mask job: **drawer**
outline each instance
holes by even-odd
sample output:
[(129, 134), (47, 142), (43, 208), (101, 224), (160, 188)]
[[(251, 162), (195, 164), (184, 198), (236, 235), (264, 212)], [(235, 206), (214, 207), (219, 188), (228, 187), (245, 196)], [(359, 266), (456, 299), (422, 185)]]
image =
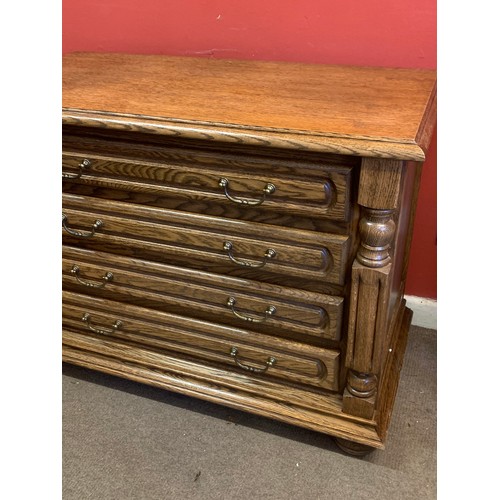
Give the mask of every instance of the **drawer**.
[(303, 341), (305, 336), (328, 340), (340, 339), (343, 302), (342, 297), (324, 295), (283, 287), (165, 265), (159, 263), (64, 246), (62, 270), (64, 287), (84, 294), (90, 288), (94, 294), (107, 298), (224, 323)]
[(94, 336), (104, 337), (112, 342), (124, 341), (147, 346), (154, 349), (177, 353), (185, 356), (225, 365), (237, 371), (243, 371), (253, 375), (281, 379), (290, 382), (304, 384), (334, 391), (338, 390), (339, 352), (335, 350), (313, 347), (303, 344), (217, 324), (102, 299), (63, 291), (63, 326)]
[(263, 279), (272, 275), (275, 282), (280, 283), (280, 276), (322, 280), (337, 284), (343, 284), (350, 239), (345, 236), (311, 232), (229, 219), (219, 218), (86, 197), (63, 194), (63, 241), (70, 245), (79, 240), (79, 246), (116, 253), (126, 252), (134, 256), (206, 270), (227, 274), (242, 275), (250, 278)]
[(312, 162), (265, 158), (252, 159), (248, 156), (243, 156), (168, 148), (159, 148), (118, 143), (102, 141), (97, 143), (90, 141), (87, 152), (65, 151), (62, 156), (63, 172), (67, 180), (106, 188), (145, 193), (152, 195), (181, 198), (188, 200), (234, 206), (241, 210), (250, 209), (257, 206), (263, 210), (300, 214), (308, 216), (323, 217), (338, 221), (347, 221), (350, 213), (350, 198), (351, 168), (331, 164), (322, 169)]

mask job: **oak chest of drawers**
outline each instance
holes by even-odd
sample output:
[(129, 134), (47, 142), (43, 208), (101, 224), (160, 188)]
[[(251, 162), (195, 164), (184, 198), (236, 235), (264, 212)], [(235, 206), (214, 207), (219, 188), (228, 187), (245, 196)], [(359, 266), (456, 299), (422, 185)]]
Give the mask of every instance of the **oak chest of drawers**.
[(356, 453), (384, 447), (411, 318), (403, 297), (420, 170), (435, 122), (435, 75), (433, 71), (219, 60), (157, 56), (75, 53), (63, 59), (63, 213), (62, 217), (63, 357), (65, 361), (331, 434), (345, 450)]

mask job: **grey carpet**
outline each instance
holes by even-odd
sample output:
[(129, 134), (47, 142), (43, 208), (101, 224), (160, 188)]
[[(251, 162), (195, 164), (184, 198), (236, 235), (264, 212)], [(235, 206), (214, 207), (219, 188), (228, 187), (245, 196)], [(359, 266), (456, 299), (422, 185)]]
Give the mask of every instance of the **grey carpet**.
[(436, 498), (436, 331), (412, 326), (386, 448), (361, 459), (345, 455), (328, 436), (191, 398), (70, 365), (63, 364), (63, 500), (239, 499), (344, 499), (423, 500)]

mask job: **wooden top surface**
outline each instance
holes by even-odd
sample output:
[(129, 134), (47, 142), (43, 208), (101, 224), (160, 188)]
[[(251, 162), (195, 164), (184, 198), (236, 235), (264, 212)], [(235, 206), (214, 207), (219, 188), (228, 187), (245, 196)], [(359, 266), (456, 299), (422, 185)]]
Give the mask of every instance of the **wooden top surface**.
[(172, 134), (251, 144), (264, 140), (268, 146), (338, 152), (344, 154), (423, 160), (435, 122), (435, 72), (430, 70), (392, 69), (276, 62), (244, 61), (199, 58), (101, 53), (73, 53), (63, 57), (63, 123), (126, 129), (137, 129), (159, 134)]

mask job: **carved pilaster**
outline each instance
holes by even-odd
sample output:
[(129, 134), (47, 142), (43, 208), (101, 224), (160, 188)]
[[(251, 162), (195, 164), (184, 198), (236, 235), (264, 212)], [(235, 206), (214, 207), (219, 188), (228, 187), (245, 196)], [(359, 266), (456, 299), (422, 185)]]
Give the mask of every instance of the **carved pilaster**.
[(391, 268), (391, 263), (379, 268), (368, 268), (357, 261), (353, 264), (352, 275), (352, 285), (350, 302), (346, 366), (349, 368), (343, 408), (345, 412), (372, 419), (375, 406), (376, 394), (381, 361), (380, 356), (380, 349), (387, 330), (387, 310), (389, 299)]
[(382, 362), (382, 350), (388, 327), (388, 309), (391, 273), (392, 268), (390, 250), (395, 231), (394, 215), (398, 200), (399, 186), (401, 175), (401, 162), (386, 160), (364, 159), (362, 165), (358, 202), (363, 208), (362, 217), (359, 224), (360, 243), (352, 271), (352, 279), (349, 309), (348, 337), (346, 350), (347, 384), (344, 392), (343, 411), (366, 418), (373, 418), (376, 400), (378, 380)]

